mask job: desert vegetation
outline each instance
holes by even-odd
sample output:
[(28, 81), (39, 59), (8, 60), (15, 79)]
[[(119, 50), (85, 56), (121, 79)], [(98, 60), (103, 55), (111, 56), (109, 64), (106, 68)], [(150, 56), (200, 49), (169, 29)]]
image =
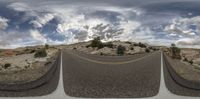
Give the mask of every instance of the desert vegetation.
[(112, 42), (109, 42), (105, 43), (101, 42), (100, 37), (98, 37), (94, 38), (91, 42), (92, 43), (86, 46), (87, 47), (97, 48), (100, 49), (105, 47), (112, 48), (113, 48), (113, 46)]
[(159, 50), (159, 47), (153, 46), (151, 46), (147, 44), (141, 42), (135, 43), (137, 42), (125, 41), (116, 41), (102, 42), (100, 38), (101, 37), (97, 37), (92, 40), (87, 42), (81, 42), (76, 44), (72, 44), (65, 47), (70, 49), (80, 51), (91, 54), (106, 55), (112, 55), (110, 56), (117, 55), (132, 55), (136, 54), (149, 53)]
[(117, 52), (115, 52), (119, 55), (124, 55), (124, 53), (126, 49), (124, 46), (120, 45), (117, 47)]
[(178, 47), (177, 48), (175, 44), (171, 44), (170, 51), (171, 57), (175, 59), (181, 59), (180, 51), (181, 51)]
[[(17, 49), (7, 49), (1, 50), (0, 55), (0, 83), (1, 81), (9, 83), (13, 83), (21, 81), (30, 81), (37, 78), (42, 76), (43, 75), (48, 71), (51, 66), (52, 65), (48, 65), (54, 62), (57, 55), (58, 49), (55, 47), (50, 46), (47, 44), (44, 45), (32, 46), (16, 48)], [(27, 75), (25, 76), (19, 76), (21, 75)], [(32, 73), (32, 74), (29, 72), (30, 70)], [(7, 75), (4, 74), (9, 74)]]
[(200, 64), (200, 53), (199, 49), (185, 48), (178, 48), (175, 44), (171, 44), (171, 45), (170, 47), (165, 49), (165, 53), (167, 53), (171, 58), (180, 60), (181, 62), (189, 64), (194, 66), (198, 66), (199, 68)]
[(44, 48), (37, 50), (35, 54), (34, 55), (35, 59), (36, 58), (46, 57), (47, 55), (46, 49)]

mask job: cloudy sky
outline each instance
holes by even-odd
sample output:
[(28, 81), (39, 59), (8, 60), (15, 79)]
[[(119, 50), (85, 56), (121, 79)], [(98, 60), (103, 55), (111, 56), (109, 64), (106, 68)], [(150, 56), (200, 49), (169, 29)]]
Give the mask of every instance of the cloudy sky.
[(103, 41), (121, 40), (126, 41), (145, 42), (154, 45), (164, 45), (168, 46), (172, 43), (176, 43), (179, 47), (191, 47), (200, 48), (200, 0), (131, 0), (42, 0), (10, 0), (9, 2), (6, 0), (0, 0), (0, 48), (14, 48), (24, 46), (36, 45), (48, 43), (49, 44), (69, 44), (78, 42), (83, 41), (87, 41), (97, 36), (101, 37)]

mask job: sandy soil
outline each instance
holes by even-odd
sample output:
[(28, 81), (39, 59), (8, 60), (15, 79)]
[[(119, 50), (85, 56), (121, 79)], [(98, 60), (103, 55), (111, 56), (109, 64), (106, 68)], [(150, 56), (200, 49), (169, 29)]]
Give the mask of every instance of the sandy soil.
[[(0, 57), (0, 83), (8, 83), (6, 84), (12, 83), (27, 82), (35, 80), (39, 78), (43, 75), (49, 70), (50, 66), (49, 64), (53, 62), (55, 59), (58, 53), (58, 49), (54, 48), (50, 48), (46, 50), (47, 54), (47, 56), (42, 58), (35, 58), (34, 55), (36, 53), (30, 53), (24, 52), (24, 49), (27, 49), (25, 48), (20, 48), (20, 51), (19, 49), (9, 50), (9, 52), (12, 52), (12, 56), (11, 54), (8, 55), (3, 52), (1, 52), (5, 54)], [(11, 64), (8, 66), (4, 65), (6, 64)], [(34, 50), (38, 50), (35, 47)], [(28, 50), (33, 50), (33, 48), (31, 49)], [(6, 49), (5, 51), (7, 51)]]
[[(91, 41), (87, 42), (83, 42), (75, 44), (67, 45), (62, 48), (67, 49), (76, 50), (87, 53), (88, 54), (104, 55), (108, 55), (110, 56), (117, 55), (116, 50), (117, 52), (117, 46), (121, 45), (125, 47), (126, 51), (125, 49), (125, 54), (123, 55), (133, 55), (139, 53), (146, 53), (145, 50), (146, 48), (138, 47), (140, 46), (137, 46), (133, 45), (137, 43), (133, 42), (128, 42), (114, 41), (111, 43), (114, 45), (113, 48), (105, 47), (100, 49), (89, 47), (85, 47), (91, 43)], [(147, 47), (147, 48), (150, 47), (149, 45), (145, 44)], [(150, 49), (150, 52), (152, 52), (154, 51)]]

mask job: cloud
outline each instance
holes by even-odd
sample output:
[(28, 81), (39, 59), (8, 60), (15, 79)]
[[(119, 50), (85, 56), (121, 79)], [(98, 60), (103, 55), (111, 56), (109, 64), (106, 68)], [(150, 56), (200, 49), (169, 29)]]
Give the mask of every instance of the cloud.
[(87, 41), (97, 36), (99, 36), (105, 41), (113, 40), (115, 38), (120, 38), (119, 36), (123, 37), (127, 36), (128, 38), (134, 31), (134, 30), (141, 26), (140, 22), (130, 17), (133, 16), (137, 16), (141, 15), (140, 11), (133, 8), (110, 7), (108, 7), (96, 6), (92, 6), (89, 10), (88, 7), (75, 7), (71, 9), (68, 9), (60, 14), (60, 16), (58, 12), (61, 12), (60, 8), (54, 9), (54, 12), (57, 12), (60, 17), (60, 24), (58, 24), (57, 29), (56, 29), (58, 33), (64, 34), (66, 37), (72, 34), (74, 35), (74, 39), (76, 39), (79, 41)]
[[(192, 18), (182, 18), (174, 19), (172, 23), (173, 24), (171, 24), (167, 26), (166, 26), (164, 30), (168, 32), (180, 35), (192, 36), (197, 34), (196, 33), (200, 32), (199, 30), (200, 28), (199, 26), (200, 26), (198, 23), (198, 20), (200, 23), (200, 17), (196, 17)], [(193, 25), (195, 28), (192, 28)], [(199, 27), (199, 29), (198, 28), (195, 27)]]
[(18, 11), (23, 12), (27, 11), (31, 11), (32, 10), (26, 3), (20, 2), (14, 2), (16, 3), (12, 3), (7, 6), (8, 8)]
[(54, 18), (54, 15), (52, 14), (48, 14), (50, 13), (46, 14), (42, 16), (37, 16), (36, 20), (34, 20), (30, 21), (30, 24), (34, 24), (32, 25), (36, 28), (42, 28), (44, 24), (45, 25), (46, 24)]
[(0, 32), (4, 30), (8, 27), (8, 24), (9, 20), (0, 16)]
[(48, 41), (47, 40), (38, 30), (30, 30), (30, 34), (33, 39), (43, 44), (44, 44)]
[(181, 47), (185, 47), (196, 48), (200, 48), (200, 38), (198, 37), (194, 38), (183, 38), (176, 41), (175, 44), (176, 44)]
[(19, 33), (16, 31), (10, 31), (8, 32), (1, 32), (0, 39), (0, 47), (3, 48), (14, 48), (18, 47), (23, 46), (24, 43), (28, 43), (24, 41), (32, 40), (31, 39), (31, 38), (29, 34), (21, 32)]
[(164, 30), (169, 33), (170, 33), (169, 36), (174, 37), (178, 37), (176, 41), (176, 44), (181, 46), (183, 47), (187, 47), (187, 46), (191, 47), (195, 45), (200, 45), (200, 23), (199, 25), (200, 21), (200, 16), (195, 16), (197, 17), (185, 18), (181, 18), (183, 17), (176, 18), (172, 20), (172, 23), (167, 26), (166, 26)]
[[(12, 10), (12, 14), (8, 13), (10, 17), (7, 20), (9, 21), (3, 22), (5, 26), (1, 29), (4, 33), (4, 36), (0, 36), (3, 38), (9, 38), (5, 33), (9, 34), (11, 30), (13, 32), (12, 36), (26, 34), (26, 36), (19, 37), (18, 41), (14, 41), (5, 42), (4, 46), (5, 45), (31, 45), (48, 43), (55, 44), (59, 44), (63, 43), (68, 44), (83, 41), (87, 41), (99, 35), (104, 41), (121, 40), (125, 41), (126, 40), (138, 42), (145, 42), (156, 45), (157, 43), (166, 45), (177, 41), (177, 45), (178, 44), (183, 46), (185, 41), (195, 42), (191, 40), (183, 40), (186, 38), (192, 38), (200, 36), (200, 27), (199, 25), (200, 21), (200, 17), (191, 17), (194, 13), (191, 12), (190, 18), (180, 17), (179, 13), (175, 13), (172, 11), (159, 10), (163, 8), (159, 6), (155, 6), (156, 4), (152, 3), (151, 7), (159, 8), (158, 11), (152, 11), (144, 8), (140, 8), (140, 6), (126, 6), (129, 2), (125, 1), (127, 4), (125, 4), (119, 1), (118, 3), (111, 0), (112, 3), (99, 3), (95, 1), (91, 1), (87, 0), (87, 3), (77, 0), (75, 5), (73, 1), (53, 1), (50, 0), (46, 1), (35, 1), (29, 2), (23, 1), (11, 3), (6, 3), (9, 5), (6, 5), (9, 10)], [(138, 5), (143, 2), (137, 1)], [(195, 43), (186, 43), (189, 44), (197, 44)], [(135, 2), (130, 2), (130, 3), (134, 4)], [(17, 26), (19, 28), (12, 28)], [(0, 14), (2, 13), (0, 9)]]

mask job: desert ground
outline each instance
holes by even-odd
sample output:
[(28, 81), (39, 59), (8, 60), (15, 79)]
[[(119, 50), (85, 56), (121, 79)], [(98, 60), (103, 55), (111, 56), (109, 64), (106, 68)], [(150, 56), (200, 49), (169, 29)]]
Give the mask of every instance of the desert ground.
[[(21, 83), (33, 81), (41, 77), (42, 76), (51, 68), (49, 64), (50, 64), (55, 60), (58, 53), (58, 49), (54, 47), (51, 47), (47, 46), (49, 48), (44, 48), (45, 46), (33, 46), (31, 47), (25, 47), (13, 49), (1, 49), (0, 54), (0, 83), (6, 84)], [(44, 49), (45, 50), (45, 54), (47, 55), (40, 57), (41, 56), (36, 56), (36, 53), (42, 53), (38, 52)]]
[(108, 43), (112, 43), (112, 46), (106, 46), (99, 49), (95, 47), (88, 47), (89, 44), (91, 44), (91, 41), (87, 41), (89, 42), (82, 42), (69, 45), (63, 47), (64, 49), (68, 49), (80, 51), (88, 54), (101, 55), (110, 56), (114, 56), (119, 55), (115, 52), (117, 52), (117, 47), (119, 46), (123, 46), (125, 48), (123, 56), (124, 55), (130, 55), (146, 53), (153, 52), (159, 50), (159, 47), (150, 46), (150, 45), (138, 42), (139, 43), (133, 42), (126, 42), (120, 41), (106, 42)]

